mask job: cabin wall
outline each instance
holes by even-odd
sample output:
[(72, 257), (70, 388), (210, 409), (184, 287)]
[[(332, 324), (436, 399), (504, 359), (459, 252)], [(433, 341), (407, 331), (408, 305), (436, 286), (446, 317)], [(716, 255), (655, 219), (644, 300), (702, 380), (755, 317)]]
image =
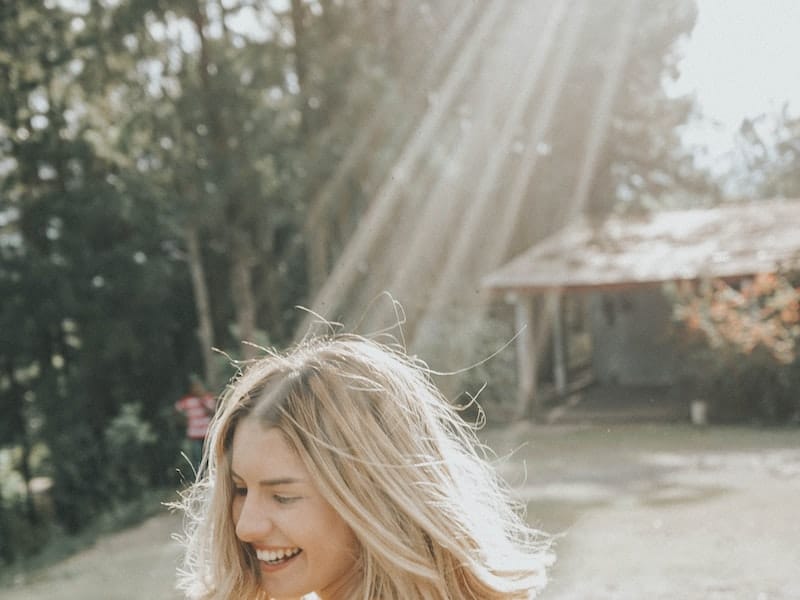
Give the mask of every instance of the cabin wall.
[(589, 323), (592, 339), (592, 369), (596, 381), (606, 384), (635, 385), (662, 385), (675, 383), (677, 378), (677, 352), (670, 336), (672, 305), (659, 288), (618, 292), (593, 293), (588, 300)]

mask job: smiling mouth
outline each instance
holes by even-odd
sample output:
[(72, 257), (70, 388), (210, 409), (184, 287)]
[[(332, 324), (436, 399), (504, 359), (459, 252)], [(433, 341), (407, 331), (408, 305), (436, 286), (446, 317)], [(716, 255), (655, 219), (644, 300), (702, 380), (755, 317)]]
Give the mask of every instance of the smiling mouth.
[(276, 566), (287, 562), (298, 555), (303, 551), (299, 548), (286, 548), (288, 549), (270, 550), (257, 550), (256, 553), (257, 558), (264, 563), (271, 566)]

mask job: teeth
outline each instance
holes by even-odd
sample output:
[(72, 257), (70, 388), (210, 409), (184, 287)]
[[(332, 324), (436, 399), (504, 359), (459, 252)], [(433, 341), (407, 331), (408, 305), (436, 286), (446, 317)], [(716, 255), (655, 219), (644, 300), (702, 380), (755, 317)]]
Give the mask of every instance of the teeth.
[(300, 552), (300, 548), (282, 548), (284, 549), (272, 550), (256, 550), (257, 559), (267, 562), (276, 562), (286, 558), (290, 558)]

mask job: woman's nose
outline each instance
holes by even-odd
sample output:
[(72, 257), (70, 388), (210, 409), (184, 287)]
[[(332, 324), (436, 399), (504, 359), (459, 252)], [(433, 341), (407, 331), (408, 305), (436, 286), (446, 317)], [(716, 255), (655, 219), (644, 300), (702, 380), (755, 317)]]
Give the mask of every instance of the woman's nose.
[(247, 496), (242, 504), (241, 509), (236, 520), (235, 531), (238, 538), (242, 541), (248, 543), (256, 543), (260, 541), (264, 541), (271, 531), (273, 527), (273, 523), (268, 514), (259, 503), (257, 498), (253, 494)]

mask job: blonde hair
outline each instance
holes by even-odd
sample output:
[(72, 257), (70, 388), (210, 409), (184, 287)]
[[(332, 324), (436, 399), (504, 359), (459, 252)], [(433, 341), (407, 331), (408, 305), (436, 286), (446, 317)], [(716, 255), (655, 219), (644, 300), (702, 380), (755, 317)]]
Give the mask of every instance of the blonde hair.
[(543, 586), (550, 553), (544, 536), (526, 525), (508, 491), (484, 457), (474, 431), (435, 388), (425, 367), (396, 348), (350, 334), (307, 340), (287, 353), (272, 352), (255, 362), (228, 387), (212, 425), (201, 477), (184, 497), (187, 548), (180, 585), (189, 597), (209, 600), (268, 599), (268, 592), (259, 586), (257, 564), (251, 549), (236, 538), (231, 511), (233, 488), (230, 473), (230, 448), (235, 428), (244, 416), (254, 415), (266, 425), (281, 430), (314, 479), (317, 488), (353, 531), (359, 542), (360, 587), (351, 598), (363, 600), (395, 600), (530, 599)]

